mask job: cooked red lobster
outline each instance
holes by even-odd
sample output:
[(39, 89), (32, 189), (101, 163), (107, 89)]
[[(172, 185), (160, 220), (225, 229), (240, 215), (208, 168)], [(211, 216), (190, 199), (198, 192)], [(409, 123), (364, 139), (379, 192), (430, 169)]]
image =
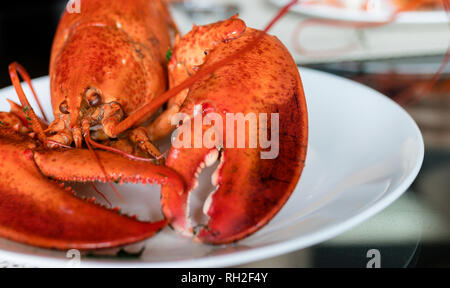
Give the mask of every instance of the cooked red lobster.
[[(301, 81), (297, 67), (289, 52), (276, 37), (248, 27), (237, 17), (205, 26), (197, 26), (184, 37), (177, 37), (172, 51), (169, 30), (177, 31), (164, 3), (160, 1), (129, 0), (111, 1), (90, 0), (81, 2), (82, 14), (63, 14), (53, 45), (50, 67), (51, 96), (55, 119), (47, 128), (45, 120), (37, 117), (23, 93), (17, 73), (31, 83), (24, 69), (16, 63), (11, 64), (10, 71), (14, 85), (21, 101), (22, 107), (12, 103), (12, 111), (0, 113), (0, 142), (2, 158), (0, 166), (0, 236), (16, 241), (40, 247), (62, 249), (96, 249), (125, 245), (150, 237), (168, 223), (175, 229), (202, 242), (216, 244), (233, 242), (248, 236), (268, 223), (283, 206), (295, 188), (304, 165), (307, 145), (307, 110)], [(261, 155), (268, 147), (231, 148), (230, 141), (225, 140), (222, 146), (206, 147), (171, 147), (164, 165), (151, 164), (152, 158), (161, 159), (161, 154), (152, 141), (163, 138), (198, 116), (207, 116), (213, 113), (225, 118), (228, 113), (278, 114), (279, 138), (276, 157), (265, 159)], [(142, 222), (72, 196), (71, 189), (51, 180), (84, 182), (91, 181), (113, 182), (116, 178), (123, 182), (157, 183), (161, 185), (161, 206), (166, 220), (155, 223)], [(220, 163), (212, 179), (217, 188), (206, 200), (204, 210), (209, 218), (207, 222), (194, 224), (189, 216), (189, 198), (196, 185), (198, 174), (204, 166), (213, 164), (217, 159)], [(170, 97), (166, 108), (151, 124), (146, 124)], [(179, 113), (187, 116), (178, 126), (171, 119)], [(268, 127), (258, 126), (259, 130), (268, 129), (271, 138), (276, 136), (271, 129), (275, 122), (269, 122)], [(224, 130), (214, 128), (215, 135), (226, 138)], [(211, 130), (212, 125), (203, 125), (201, 134)], [(168, 50), (174, 52), (167, 63)], [(166, 92), (168, 81), (172, 89)], [(246, 135), (245, 144), (250, 141)]]

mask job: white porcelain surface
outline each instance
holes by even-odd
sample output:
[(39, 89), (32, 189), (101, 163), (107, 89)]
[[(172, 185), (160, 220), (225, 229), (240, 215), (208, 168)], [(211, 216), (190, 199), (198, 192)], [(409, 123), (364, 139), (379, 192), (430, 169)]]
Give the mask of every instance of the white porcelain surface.
[[(238, 265), (286, 253), (325, 241), (351, 228), (377, 213), (395, 200), (407, 189), (419, 172), (423, 160), (424, 148), (421, 134), (415, 123), (403, 109), (383, 95), (362, 85), (329, 74), (300, 68), (308, 104), (310, 135), (306, 166), (298, 185), (289, 201), (270, 223), (252, 236), (234, 245), (217, 247), (193, 243), (190, 239), (182, 238), (168, 228), (145, 242), (146, 249), (139, 259), (98, 258), (82, 257), (81, 266), (174, 267), (216, 267)], [(34, 266), (65, 266), (69, 264), (66, 253), (35, 248), (0, 239), (0, 262), (9, 261), (19, 265)], [(121, 194), (126, 198), (127, 207), (123, 209), (138, 214), (144, 218), (159, 218), (158, 187), (151, 187), (154, 193), (148, 193), (149, 187), (126, 185), (120, 187)], [(51, 114), (49, 97), (48, 76), (33, 81), (47, 114)], [(0, 89), (0, 110), (9, 110), (4, 97), (16, 99), (12, 88)], [(79, 186), (76, 191), (90, 188)], [(103, 191), (108, 190), (107, 186), (99, 186)]]
[[(389, 20), (393, 12), (393, 7), (385, 2), (384, 5), (380, 5), (378, 10), (368, 12), (359, 9), (341, 8), (325, 5), (316, 4), (314, 5), (306, 5), (301, 3), (292, 7), (292, 11), (308, 16), (333, 20), (357, 22), (381, 22)], [(399, 13), (395, 21), (397, 23), (419, 24), (428, 23), (445, 23), (449, 21), (444, 11), (407, 11)], [(290, 2), (290, 0), (268, 0), (273, 4), (280, 7)]]

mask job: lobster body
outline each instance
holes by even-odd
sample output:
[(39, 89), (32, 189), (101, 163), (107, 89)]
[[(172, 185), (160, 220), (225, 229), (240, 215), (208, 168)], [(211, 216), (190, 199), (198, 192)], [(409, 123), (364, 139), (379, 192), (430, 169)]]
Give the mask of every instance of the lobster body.
[[(103, 117), (97, 117), (95, 121), (103, 125), (103, 131), (109, 136), (118, 136), (110, 134), (110, 126), (118, 122), (124, 117), (155, 98), (167, 89), (167, 66), (165, 54), (171, 46), (169, 32), (171, 24), (171, 19), (163, 2), (159, 0), (121, 0), (115, 1), (85, 0), (81, 2), (81, 13), (64, 13), (57, 29), (52, 49), (50, 66), (51, 96), (55, 122), (50, 129), (53, 134), (65, 130), (64, 135), (70, 139), (70, 129), (80, 126), (86, 111), (93, 106), (99, 106)], [(53, 139), (69, 146), (71, 141), (58, 137)], [(92, 127), (98, 123), (90, 119)]]
[[(124, 0), (110, 2), (88, 0), (81, 3), (82, 14), (64, 14), (53, 45), (50, 68), (52, 103), (56, 120), (47, 127), (31, 108), (21, 87), (17, 72), (31, 85), (31, 79), (17, 62), (10, 65), (10, 75), (23, 107), (13, 104), (10, 114), (0, 114), (7, 127), (0, 127), (0, 147), (4, 150), (0, 167), (0, 236), (20, 242), (42, 247), (61, 249), (91, 249), (113, 247), (139, 241), (151, 236), (168, 223), (183, 234), (193, 236), (199, 241), (214, 244), (230, 243), (250, 235), (268, 223), (287, 201), (296, 186), (305, 162), (308, 130), (306, 104), (299, 72), (291, 54), (277, 38), (246, 26), (245, 22), (235, 16), (227, 20), (203, 26), (197, 26), (183, 38), (178, 37), (168, 66), (171, 90), (166, 92), (165, 53), (170, 44), (169, 29), (172, 24), (162, 1)], [(56, 181), (157, 183), (161, 185), (161, 204), (165, 220), (154, 223), (146, 223), (126, 217), (70, 195), (70, 190), (47, 179)], [(174, 145), (169, 152), (165, 166), (150, 164), (149, 159), (106, 145), (120, 142), (123, 148), (130, 141), (144, 151), (151, 150), (150, 140), (166, 136), (174, 129), (172, 117), (182, 112), (184, 123), (194, 122), (200, 117), (217, 116), (222, 125), (200, 122), (201, 138), (213, 129), (215, 140), (224, 139), (220, 145), (187, 147)], [(211, 180), (216, 189), (205, 200), (203, 210), (209, 220), (196, 224), (190, 218), (189, 203), (201, 170), (219, 161)], [(260, 116), (256, 128), (249, 122), (243, 124), (249, 134), (239, 134), (238, 127), (228, 127), (229, 114)], [(149, 126), (132, 127), (149, 118), (171, 96), (167, 109)], [(256, 135), (259, 146), (251, 146), (251, 137)], [(270, 137), (272, 148), (261, 143)], [(244, 143), (244, 147), (236, 146), (235, 140)], [(268, 123), (260, 122), (264, 114)], [(82, 140), (86, 143), (87, 149), (82, 149)], [(107, 151), (94, 151), (93, 146)], [(21, 183), (23, 178), (29, 179), (27, 183)], [(230, 129), (233, 137), (229, 140)]]

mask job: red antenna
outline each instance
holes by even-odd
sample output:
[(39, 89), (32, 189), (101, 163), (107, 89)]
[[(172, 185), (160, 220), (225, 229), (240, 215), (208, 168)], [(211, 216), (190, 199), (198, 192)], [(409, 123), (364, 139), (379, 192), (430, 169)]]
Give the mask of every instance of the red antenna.
[(299, 0), (294, 0), (289, 2), (286, 6), (282, 8), (278, 14), (271, 20), (265, 29), (252, 41), (245, 46), (226, 58), (210, 66), (204, 68), (178, 85), (172, 88), (149, 103), (145, 105), (138, 110), (134, 112), (135, 113), (118, 124), (113, 132), (117, 135), (130, 128), (146, 115), (156, 111), (158, 109), (171, 98), (186, 89), (191, 87), (195, 82), (207, 75), (212, 73), (229, 62), (249, 51), (253, 48), (270, 28), (284, 15), (290, 10), (290, 8), (299, 2)]
[[(386, 21), (378, 22), (354, 22), (333, 20), (321, 19), (308, 19), (300, 23), (295, 30), (293, 36), (294, 48), (298, 54), (314, 57), (334, 55), (338, 55), (352, 50), (356, 48), (357, 42), (338, 49), (325, 51), (314, 51), (306, 49), (300, 40), (301, 33), (306, 28), (312, 26), (325, 26), (340, 27), (360, 29), (378, 27), (393, 23), (401, 12), (409, 10), (414, 10), (427, 3), (427, 0), (416, 0), (414, 1), (409, 1), (397, 9)], [(430, 80), (426, 84), (420, 83), (415, 84), (411, 87), (393, 99), (397, 102), (402, 105), (415, 103), (428, 93), (439, 80), (450, 58), (450, 44), (445, 54), (441, 65), (438, 70)], [(450, 0), (442, 0), (444, 9), (450, 23)], [(421, 93), (410, 93), (415, 90)], [(415, 96), (419, 94), (419, 98)]]

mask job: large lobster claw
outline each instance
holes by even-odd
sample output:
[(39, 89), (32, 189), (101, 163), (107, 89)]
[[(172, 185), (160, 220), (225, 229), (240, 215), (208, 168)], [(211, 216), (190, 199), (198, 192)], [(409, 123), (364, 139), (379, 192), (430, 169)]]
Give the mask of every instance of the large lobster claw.
[[(301, 81), (297, 67), (289, 53), (279, 40), (266, 34), (259, 41), (253, 49), (218, 69), (212, 74), (204, 77), (191, 87), (181, 109), (195, 125), (195, 118), (214, 112), (220, 116), (226, 129), (215, 128), (224, 141), (222, 148), (206, 148), (172, 147), (169, 154), (166, 164), (178, 172), (183, 178), (187, 186), (183, 194), (169, 187), (162, 187), (162, 201), (163, 211), (173, 227), (186, 235), (193, 235), (197, 241), (215, 244), (230, 243), (241, 239), (253, 233), (268, 223), (286, 202), (296, 186), (304, 165), (307, 145), (307, 115), (306, 104)], [(253, 148), (249, 147), (249, 135), (245, 140), (246, 148), (236, 148), (236, 143), (230, 143), (224, 132), (237, 133), (234, 127), (228, 127), (225, 120), (230, 113), (235, 116), (239, 113), (246, 115), (253, 113), (257, 117), (263, 113), (269, 117), (267, 127), (272, 138), (276, 136), (271, 131), (272, 125), (270, 120), (273, 113), (279, 116), (278, 143), (278, 155), (272, 159), (263, 159), (261, 152), (268, 151), (260, 146)], [(210, 218), (204, 223), (193, 224), (189, 205), (191, 194), (197, 186), (197, 179), (202, 168), (211, 164), (217, 159), (221, 162), (212, 177), (212, 183), (217, 189), (211, 193), (204, 203), (203, 212)], [(242, 36), (237, 39), (222, 43), (209, 53), (201, 69), (209, 66), (240, 49), (262, 32), (248, 28)], [(259, 123), (258, 129), (264, 129), (264, 123)], [(203, 131), (210, 129), (203, 127)]]
[[(54, 181), (47, 180), (47, 176), (60, 180), (84, 181), (107, 180), (95, 161), (91, 158), (87, 150), (46, 151), (40, 148), (38, 143), (28, 137), (20, 135), (10, 129), (0, 127), (0, 236), (23, 243), (47, 248), (62, 249), (93, 249), (113, 247), (140, 241), (151, 236), (164, 227), (168, 221), (164, 220), (154, 223), (141, 222), (75, 197)], [(132, 162), (118, 155), (107, 152), (98, 152), (98, 156), (105, 166), (107, 177), (121, 177), (125, 181), (145, 181), (177, 186), (181, 191), (184, 185), (177, 175), (168, 168), (154, 166), (144, 162)]]

